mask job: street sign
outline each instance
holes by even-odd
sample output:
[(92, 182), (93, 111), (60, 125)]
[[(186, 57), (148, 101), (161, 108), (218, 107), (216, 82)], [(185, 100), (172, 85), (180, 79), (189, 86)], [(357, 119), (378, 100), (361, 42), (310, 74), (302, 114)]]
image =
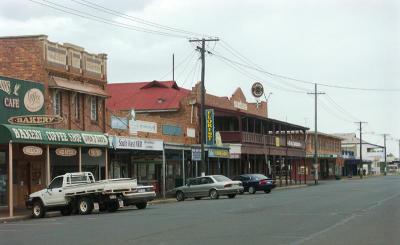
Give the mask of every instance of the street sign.
[(192, 148), (192, 161), (201, 161), (201, 149), (199, 148)]

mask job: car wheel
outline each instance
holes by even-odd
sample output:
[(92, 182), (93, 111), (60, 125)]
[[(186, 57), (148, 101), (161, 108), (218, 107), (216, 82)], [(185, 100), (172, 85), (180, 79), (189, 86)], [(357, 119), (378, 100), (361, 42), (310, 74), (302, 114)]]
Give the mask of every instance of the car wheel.
[(84, 215), (90, 214), (92, 212), (93, 208), (93, 204), (91, 200), (92, 199), (90, 199), (86, 197), (82, 197), (78, 202), (78, 210), (79, 214)]
[(255, 194), (256, 192), (256, 191), (255, 187), (251, 186), (250, 188), (249, 186), (249, 193), (251, 194)]
[(182, 191), (178, 191), (176, 194), (176, 197), (177, 201), (184, 201), (185, 199), (184, 193)]
[(202, 199), (200, 198), (202, 197), (196, 197), (193, 199), (198, 200)]
[(136, 207), (139, 209), (145, 209), (147, 206), (147, 202), (142, 202), (144, 203), (140, 203), (136, 204)]
[(73, 211), (71, 206), (69, 205), (65, 207), (60, 210), (60, 211), (63, 216), (68, 216), (72, 214), (72, 210)]
[(219, 198), (219, 194), (217, 190), (213, 189), (211, 191), (210, 189), (209, 195), (211, 199), (218, 199)]
[(263, 191), (267, 194), (271, 192), (271, 190), (265, 190)]
[(229, 193), (228, 198), (231, 198), (229, 199), (235, 198), (236, 194), (230, 194)]
[(38, 200), (33, 203), (32, 210), (32, 214), (33, 218), (43, 218), (46, 212), (44, 207), (41, 201)]

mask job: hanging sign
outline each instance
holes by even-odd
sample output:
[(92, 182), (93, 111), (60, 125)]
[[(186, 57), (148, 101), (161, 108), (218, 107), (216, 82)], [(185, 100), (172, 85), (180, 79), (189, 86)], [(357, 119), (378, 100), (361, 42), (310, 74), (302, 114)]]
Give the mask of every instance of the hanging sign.
[(34, 156), (38, 156), (42, 155), (43, 151), (42, 148), (35, 146), (27, 146), (23, 147), (23, 152), (25, 155)]
[(103, 154), (102, 153), (101, 149), (97, 148), (90, 148), (88, 151), (88, 155), (92, 157), (99, 157)]
[(65, 157), (69, 157), (74, 156), (77, 154), (77, 150), (72, 148), (57, 148), (55, 152), (56, 154), (57, 155)]
[(212, 109), (207, 109), (206, 111), (205, 109), (206, 123), (206, 135), (205, 133), (206, 139), (206, 144), (209, 145), (213, 145), (215, 144), (215, 140), (214, 121), (214, 110)]
[(63, 120), (63, 118), (59, 116), (47, 115), (34, 115), (30, 116), (18, 116), (10, 117), (7, 121), (11, 124), (24, 125), (45, 125), (61, 123)]
[(230, 149), (209, 149), (208, 152), (208, 156), (211, 158), (228, 158), (230, 157), (229, 150)]

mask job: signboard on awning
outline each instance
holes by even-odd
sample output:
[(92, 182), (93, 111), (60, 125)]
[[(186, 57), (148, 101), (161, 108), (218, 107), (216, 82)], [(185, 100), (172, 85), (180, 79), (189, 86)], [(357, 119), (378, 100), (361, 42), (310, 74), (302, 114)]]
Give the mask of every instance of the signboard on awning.
[(110, 136), (109, 139), (110, 143), (110, 147), (116, 149), (124, 149), (143, 150), (147, 150), (162, 151), (164, 146), (163, 141), (159, 140), (155, 140), (145, 139), (139, 138), (125, 137)]
[(37, 144), (60, 145), (87, 146), (104, 146), (104, 147), (108, 145), (108, 139), (104, 134), (95, 132), (80, 131), (66, 130), (56, 129), (41, 127), (33, 127), (13, 125), (3, 124), (0, 127), (0, 143), (7, 143), (11, 141), (15, 143), (30, 143)]
[(230, 157), (229, 150), (227, 149), (209, 149), (208, 152), (208, 156), (211, 158), (228, 158)]

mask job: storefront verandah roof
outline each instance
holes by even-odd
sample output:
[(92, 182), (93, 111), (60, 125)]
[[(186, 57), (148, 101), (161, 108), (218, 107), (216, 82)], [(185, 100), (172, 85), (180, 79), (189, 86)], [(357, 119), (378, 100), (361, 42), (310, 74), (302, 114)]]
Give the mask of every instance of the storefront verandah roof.
[(108, 147), (108, 140), (106, 136), (102, 133), (98, 132), (93, 132), (70, 130), (57, 129), (41, 127), (24, 126), (16, 125), (4, 124), (0, 124), (0, 144), (11, 143), (9, 142), (16, 143), (41, 144), (54, 145), (84, 146), (89, 146)]

